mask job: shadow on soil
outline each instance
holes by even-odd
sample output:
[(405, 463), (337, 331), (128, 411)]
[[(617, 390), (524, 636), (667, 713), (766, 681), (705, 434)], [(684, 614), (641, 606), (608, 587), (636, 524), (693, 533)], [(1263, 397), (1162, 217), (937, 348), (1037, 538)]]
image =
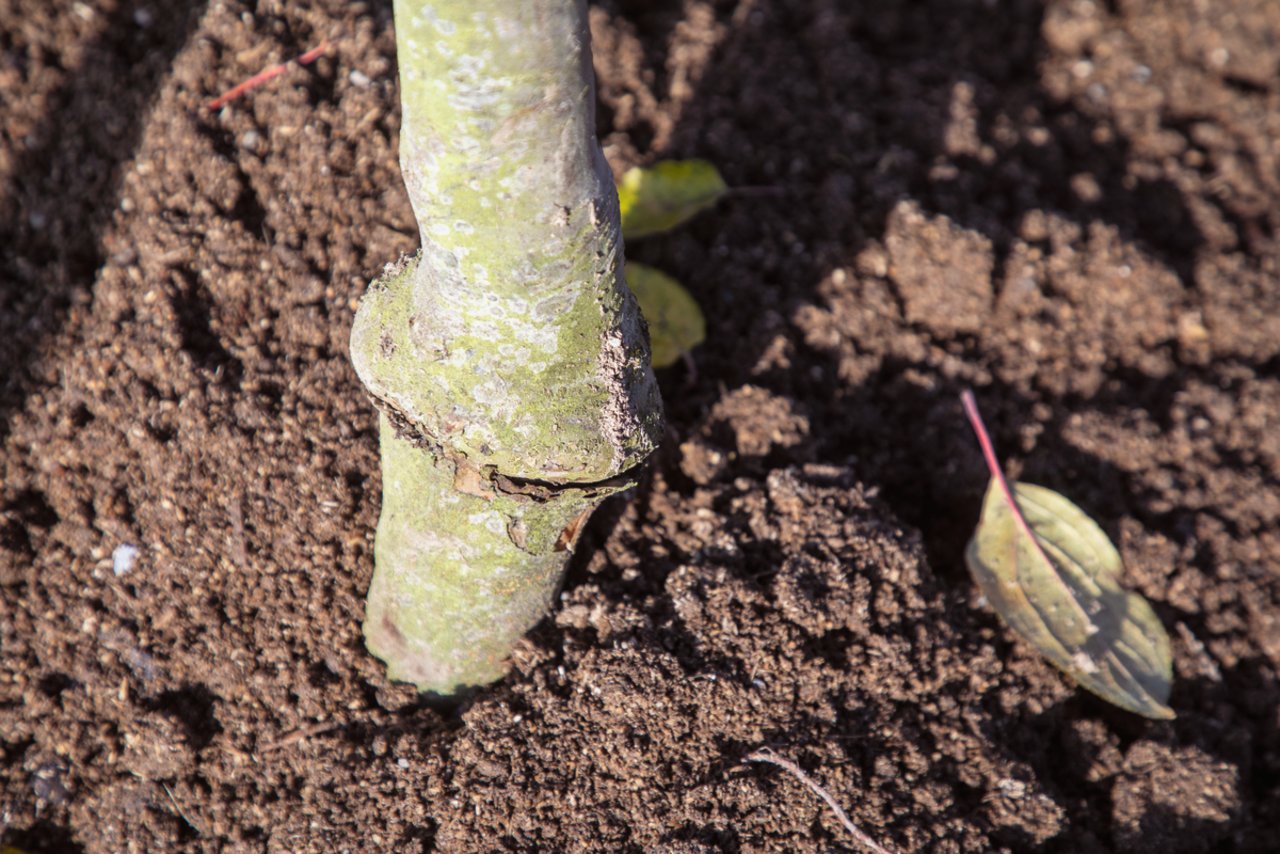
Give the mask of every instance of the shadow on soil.
[[(1130, 168), (1132, 145), (1121, 133), (1045, 90), (1038, 75), (1045, 56), (1042, 3), (1022, 0), (993, 11), (982, 4), (821, 2), (794, 9), (766, 5), (739, 17), (732, 2), (713, 4), (726, 34), (693, 89), (667, 150), (649, 152), (652, 158), (705, 157), (721, 166), (731, 186), (768, 188), (808, 203), (786, 205), (787, 219), (772, 211), (768, 196), (739, 195), (679, 231), (627, 247), (629, 256), (669, 271), (688, 286), (711, 319), (708, 341), (696, 354), (702, 379), (689, 388), (679, 367), (661, 376), (676, 445), (694, 432), (724, 391), (751, 382), (810, 407), (810, 457), (849, 464), (881, 493), (896, 515), (922, 530), (931, 564), (945, 586), (968, 584), (960, 556), (977, 520), (987, 475), (957, 401), (964, 383), (916, 362), (886, 358), (870, 378), (856, 385), (836, 384), (833, 357), (810, 348), (785, 318), (801, 305), (824, 302), (809, 286), (852, 261), (868, 242), (882, 240), (890, 211), (904, 199), (987, 237), (995, 249), (995, 283), (1027, 212), (1045, 208), (1085, 228), (1100, 221), (1193, 289), (1197, 257), (1209, 248), (1179, 188), (1166, 180), (1135, 177)], [(1028, 397), (1007, 386), (991, 385), (979, 400), (1003, 457), (1018, 457), (1022, 437), (1035, 427), (1037, 455), (1053, 461), (1035, 472), (1037, 481), (1069, 494), (1116, 535), (1106, 521), (1132, 513), (1151, 529), (1183, 542), (1187, 520), (1157, 512), (1114, 466), (1073, 446), (1063, 434), (1073, 412), (1143, 409), (1165, 424), (1175, 396), (1198, 371), (1181, 366), (1167, 377), (1118, 368), (1098, 396)], [(1109, 792), (1063, 770), (1043, 746), (1062, 727), (1063, 707), (1028, 720), (1010, 722), (991, 737), (1049, 781), (1090, 802), (1066, 835), (1099, 841), (1088, 822), (1109, 819)], [(668, 67), (682, 6), (613, 0), (598, 5), (632, 25), (652, 67)], [(1099, 716), (1130, 741), (1149, 727), (1087, 696), (1069, 703), (1071, 715)], [(971, 105), (979, 151), (959, 154), (950, 140), (958, 101)], [(737, 841), (715, 826), (687, 825), (670, 838), (733, 849)], [(969, 366), (990, 367), (994, 356), (970, 339), (939, 342)], [(1240, 720), (1258, 750), (1275, 744), (1274, 721)], [(583, 549), (605, 543), (618, 515), (603, 512), (594, 519)], [(790, 358), (775, 370), (756, 370), (779, 337), (789, 338)], [(1181, 679), (1176, 697), (1182, 707), (1219, 688)], [(1241, 788), (1250, 793), (1274, 791), (1276, 768), (1267, 765)], [(677, 472), (678, 451), (669, 447), (659, 465), (678, 489), (693, 491)], [(1234, 746), (1218, 742), (1199, 745), (1209, 754), (1250, 767)], [(1210, 200), (1241, 235), (1264, 227)], [(1030, 121), (1046, 131), (1034, 145), (1020, 132)], [(639, 146), (655, 132), (639, 126), (624, 129)], [(749, 79), (720, 73), (719, 67), (755, 69)], [(671, 637), (667, 648), (693, 655), (684, 638)], [(1017, 850), (1037, 850), (1029, 839), (1002, 839)], [(571, 586), (587, 578), (580, 562), (569, 575)], [(1189, 723), (1185, 741), (1195, 742), (1202, 723)], [(718, 662), (729, 674), (743, 670), (741, 662)], [(1276, 702), (1276, 685), (1254, 689)], [(1141, 820), (1158, 824), (1170, 819), (1154, 812)], [(650, 85), (658, 93), (668, 84), (660, 74)], [(1265, 375), (1274, 364), (1245, 365)], [(786, 157), (789, 140), (803, 156)], [(605, 105), (603, 124), (616, 117)]]
[(48, 98), (49, 108), (40, 125), (23, 141), (10, 173), (0, 176), (0, 439), (9, 432), (9, 417), (42, 378), (44, 352), (73, 304), (89, 302), (93, 278), (105, 259), (102, 235), (118, 202), (122, 166), (134, 153), (155, 93), (199, 20), (204, 3), (153, 4), (134, 0), (97, 14), (104, 18), (95, 37), (84, 47), (80, 66), (62, 69), (66, 79)]
[[(654, 157), (701, 156), (721, 164), (732, 186), (765, 186), (809, 202), (786, 205), (787, 219), (775, 214), (767, 197), (733, 197), (685, 229), (629, 247), (629, 255), (672, 272), (689, 286), (713, 321), (708, 343), (697, 353), (702, 380), (691, 389), (678, 387), (680, 368), (662, 377), (670, 419), (683, 438), (725, 389), (752, 382), (810, 406), (815, 457), (831, 462), (854, 459), (864, 480), (882, 485), (893, 509), (924, 531), (931, 558), (961, 554), (987, 480), (955, 399), (963, 386), (916, 362), (886, 358), (874, 376), (852, 388), (834, 384), (832, 358), (795, 340), (793, 363), (816, 366), (805, 373), (788, 364), (763, 374), (753, 370), (779, 335), (799, 338), (783, 317), (804, 304), (823, 304), (822, 296), (807, 289), (855, 257), (868, 241), (882, 239), (893, 206), (908, 199), (990, 239), (996, 255), (995, 283), (1026, 212), (1046, 208), (1081, 226), (1105, 222), (1190, 286), (1194, 261), (1204, 242), (1177, 187), (1129, 175), (1130, 146), (1121, 135), (1044, 91), (1041, 80), (1043, 6), (1024, 0), (993, 14), (979, 4), (816, 3), (816, 12), (769, 7), (737, 17), (734, 3), (716, 4), (720, 22), (728, 31), (681, 112), (671, 148)], [(1081, 408), (1143, 404), (1152, 395), (1168, 400), (1187, 381), (1181, 372), (1162, 379), (1127, 374), (1097, 400), (1054, 399), (1049, 433)], [(600, 5), (626, 17), (658, 67), (682, 15), (679, 5), (618, 2)], [(999, 446), (1029, 422), (1032, 400), (987, 391), (985, 408)], [(1114, 503), (1119, 479), (1092, 461), (1074, 458), (1059, 468), (1062, 478), (1098, 474), (1083, 487)], [(955, 152), (956, 100), (972, 102), (975, 139), (985, 147), (981, 155)], [(994, 358), (973, 341), (959, 338), (939, 344), (971, 366), (988, 367)], [(760, 105), (753, 126), (727, 123), (744, 97)], [(716, 328), (716, 318), (747, 318), (739, 300), (759, 306), (748, 328)], [(1001, 128), (1025, 129), (1030, 121), (1048, 131), (1041, 144), (1029, 145), (1023, 133), (1001, 133)], [(755, 67), (751, 79), (727, 79), (717, 69)], [(786, 259), (783, 267), (752, 265), (756, 256)], [(783, 161), (789, 139), (808, 157)], [(1082, 194), (1077, 187), (1083, 174), (1097, 190)], [(820, 160), (806, 140), (824, 139)], [(950, 558), (934, 565), (943, 572), (958, 563)], [(778, 38), (795, 39), (780, 49)]]

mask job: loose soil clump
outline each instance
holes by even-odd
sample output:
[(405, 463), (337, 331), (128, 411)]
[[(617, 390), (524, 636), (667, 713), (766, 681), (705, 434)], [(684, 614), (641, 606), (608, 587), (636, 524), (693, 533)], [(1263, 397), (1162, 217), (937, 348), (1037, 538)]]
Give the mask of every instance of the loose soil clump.
[[(390, 3), (163, 4), (11, 0), (0, 4), (0, 822), (0, 842), (35, 851), (217, 850), (808, 851), (854, 845), (833, 813), (790, 774), (743, 758), (764, 745), (799, 764), (879, 843), (896, 851), (1271, 851), (1280, 810), (1280, 300), (1276, 232), (1280, 198), (1280, 6), (1259, 0), (1216, 3), (1062, 0), (1000, 4), (605, 0), (592, 9), (603, 143), (616, 172), (671, 156), (709, 158), (740, 191), (681, 230), (631, 246), (631, 255), (682, 280), (710, 319), (695, 371), (663, 371), (670, 435), (641, 488), (609, 502), (588, 526), (557, 610), (519, 647), (509, 678), (451, 710), (427, 706), (365, 653), (359, 631), (379, 495), (375, 415), (346, 359), (353, 309), (367, 282), (417, 240), (396, 162), (398, 113)], [(957, 398), (973, 386), (1013, 476), (1060, 491), (1102, 524), (1125, 557), (1127, 583), (1152, 602), (1175, 642), (1174, 722), (1141, 721), (1082, 692), (1010, 635), (978, 598), (961, 559), (987, 480)], [(207, 101), (260, 70), (329, 39), (325, 55), (212, 113)], [(123, 544), (139, 550), (127, 573), (113, 557)]]

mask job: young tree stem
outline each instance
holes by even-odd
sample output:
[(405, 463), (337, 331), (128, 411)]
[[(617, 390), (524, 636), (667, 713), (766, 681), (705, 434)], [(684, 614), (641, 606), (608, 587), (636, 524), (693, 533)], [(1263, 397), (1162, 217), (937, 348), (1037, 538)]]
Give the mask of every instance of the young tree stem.
[(420, 230), (421, 250), (369, 287), (353, 326), (351, 352), (356, 371), (380, 408), (384, 494), (364, 630), (370, 650), (388, 662), (391, 675), (441, 695), (500, 677), (511, 645), (548, 611), (581, 521), (604, 496), (626, 487), (661, 436), (661, 402), (649, 364), (648, 342), (637, 307), (622, 277), (622, 248), (616, 192), (595, 136), (594, 87), (585, 1), (581, 0), (395, 0), (402, 106), (401, 167)]

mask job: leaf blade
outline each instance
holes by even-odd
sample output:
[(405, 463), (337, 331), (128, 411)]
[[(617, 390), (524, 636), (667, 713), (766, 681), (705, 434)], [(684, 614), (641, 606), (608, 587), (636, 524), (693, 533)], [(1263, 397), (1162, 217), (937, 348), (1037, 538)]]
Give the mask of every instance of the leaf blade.
[(638, 263), (626, 262), (625, 278), (637, 300), (650, 332), (652, 366), (656, 368), (668, 367), (705, 340), (706, 330), (705, 319), (696, 301), (676, 280), (656, 269)]
[(1175, 714), (1167, 704), (1172, 682), (1172, 658), (1168, 636), (1149, 602), (1119, 585), (1122, 566), (1119, 554), (1099, 526), (1065, 497), (1043, 487), (1014, 482), (1011, 491), (1027, 527), (1021, 527), (994, 478), (983, 503), (982, 517), (966, 551), (966, 562), (980, 589), (1006, 624), (1078, 684), (1117, 706), (1153, 719), (1172, 719)]
[(649, 168), (634, 167), (624, 175), (618, 186), (618, 192), (622, 231), (625, 239), (630, 240), (670, 230), (715, 204), (729, 189), (713, 164), (704, 160), (670, 160), (660, 162)]

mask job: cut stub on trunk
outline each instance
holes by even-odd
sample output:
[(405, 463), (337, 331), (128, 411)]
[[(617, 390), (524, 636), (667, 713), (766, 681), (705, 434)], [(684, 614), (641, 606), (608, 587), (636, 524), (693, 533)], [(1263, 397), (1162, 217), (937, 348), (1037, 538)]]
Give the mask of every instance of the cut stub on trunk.
[(390, 679), (413, 683), (426, 692), (447, 696), (492, 682), (504, 675), (511, 647), (549, 611), (557, 594), (565, 561), (592, 510), (606, 497), (628, 485), (624, 480), (602, 487), (543, 490), (537, 496), (493, 490), (489, 497), (456, 488), (456, 464), (399, 435), (385, 415), (381, 424), (381, 451), (384, 476), (382, 509), (375, 544), (378, 565), (366, 600), (365, 639), (370, 652), (387, 662)]

